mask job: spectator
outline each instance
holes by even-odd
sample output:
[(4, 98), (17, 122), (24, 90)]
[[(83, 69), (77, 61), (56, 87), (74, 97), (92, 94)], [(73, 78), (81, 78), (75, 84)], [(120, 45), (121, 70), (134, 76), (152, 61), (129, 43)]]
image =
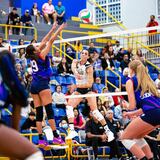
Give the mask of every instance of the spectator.
[[(9, 13), (8, 17), (7, 24), (15, 25), (16, 27), (16, 25), (20, 26), (20, 17), (17, 13), (17, 8), (14, 7), (10, 13)], [(20, 31), (20, 28), (17, 28), (13, 27), (12, 30), (12, 34), (17, 34), (18, 35)]]
[(101, 83), (101, 78), (100, 77), (96, 77), (95, 82), (93, 84), (93, 91), (97, 92), (98, 93), (102, 93), (103, 87), (104, 89), (105, 85)]
[[(31, 15), (29, 14), (29, 10), (25, 10), (25, 14), (21, 17), (21, 22), (23, 26), (32, 27), (33, 27)], [(25, 28), (23, 30), (24, 35), (26, 35), (28, 30), (29, 29)], [(31, 29), (31, 32), (33, 36), (33, 29)]]
[(74, 45), (76, 49), (76, 52), (80, 53), (83, 49), (83, 47), (82, 43), (78, 40), (76, 41), (75, 41)]
[(17, 63), (15, 67), (16, 69), (17, 74), (20, 81), (23, 85), (25, 84), (24, 81), (24, 73), (22, 69), (22, 67), (20, 63)]
[[(158, 26), (159, 25), (157, 21), (155, 19), (155, 15), (151, 15), (150, 17), (150, 21), (148, 22), (146, 27), (151, 27)], [(150, 30), (149, 33), (153, 33), (157, 32), (157, 30)]]
[(24, 45), (24, 39), (19, 39), (18, 41), (18, 45)]
[(113, 139), (114, 145), (114, 149), (110, 148), (111, 149), (110, 152), (110, 158), (113, 158), (117, 155), (118, 158), (121, 158), (122, 155), (121, 155), (118, 142), (117, 140), (118, 138), (118, 132), (119, 132), (121, 127), (119, 122), (115, 120), (114, 120), (113, 116), (113, 112), (112, 110), (108, 110), (107, 113), (106, 117), (106, 121), (110, 130), (114, 133), (115, 139), (114, 141)]
[(60, 62), (61, 62), (62, 58), (61, 56), (60, 58), (60, 54), (58, 50), (56, 50), (53, 57), (52, 58), (53, 66), (56, 67), (57, 67)]
[[(158, 43), (158, 35), (154, 34), (158, 31), (156, 30), (151, 30), (150, 29), (149, 34), (151, 34), (149, 37), (149, 45), (155, 44)], [(150, 16), (150, 21), (148, 23), (146, 27), (151, 27), (158, 26), (159, 25), (157, 21), (155, 20), (155, 16), (153, 15)]]
[(102, 48), (101, 52), (100, 53), (100, 58), (103, 59), (104, 59), (104, 56), (107, 50), (106, 48)]
[(4, 37), (0, 36), (0, 47), (4, 47), (3, 42), (3, 38)]
[[(112, 142), (107, 142), (107, 137), (103, 128), (96, 118), (93, 116), (91, 112), (90, 113), (91, 119), (86, 122), (86, 145), (88, 146), (92, 146), (93, 148), (95, 159), (97, 158), (98, 152), (98, 146), (110, 146), (110, 156), (112, 157), (117, 154), (117, 144), (116, 140), (110, 141)], [(119, 158), (122, 156), (118, 154), (118, 158)]]
[[(114, 102), (112, 96), (108, 95), (109, 96), (101, 96), (99, 97), (101, 100), (103, 104), (105, 101), (109, 101), (109, 106), (110, 108), (114, 107)], [(105, 87), (102, 89), (102, 93), (109, 93), (108, 89), (109, 88)]]
[[(113, 96), (114, 104), (115, 106), (120, 105), (121, 101), (124, 100), (123, 96), (119, 95), (120, 96), (115, 95), (117, 96)], [(121, 91), (117, 88), (116, 87), (115, 92), (119, 92)]]
[(109, 47), (107, 53), (108, 53), (109, 59), (114, 60), (115, 58), (113, 47), (112, 45), (110, 46)]
[(122, 82), (122, 86), (120, 87), (122, 87), (122, 91), (126, 91), (126, 83), (128, 79), (129, 73), (129, 68), (127, 66), (125, 69), (124, 67), (123, 73), (121, 78)]
[(95, 51), (94, 54), (94, 59), (93, 66), (94, 70), (96, 70), (97, 72), (97, 70), (101, 71), (102, 69), (102, 61), (99, 57), (99, 53)]
[(105, 52), (104, 57), (102, 60), (102, 66), (103, 70), (107, 70), (105, 69), (110, 68), (114, 69), (115, 67), (112, 59), (110, 59), (108, 53), (106, 53)]
[(114, 55), (116, 56), (120, 50), (120, 49), (124, 47), (120, 46), (120, 42), (118, 41), (116, 41), (114, 48), (113, 46)]
[(58, 25), (61, 25), (64, 21), (65, 23), (65, 8), (66, 7), (62, 6), (62, 2), (60, 1), (58, 1), (58, 5), (56, 7), (55, 5), (55, 10), (57, 15), (57, 19)]
[(159, 85), (158, 87), (158, 85), (160, 82), (160, 74), (159, 72), (158, 77), (155, 81), (155, 84), (158, 90)]
[(145, 58), (143, 54), (141, 49), (138, 49), (136, 53), (136, 57), (135, 58), (141, 61), (144, 65), (145, 67), (146, 65)]
[[(76, 52), (72, 46), (68, 44), (66, 44), (65, 49), (66, 49), (66, 53), (73, 58), (77, 57), (76, 56)], [(68, 63), (72, 63), (72, 62), (67, 56), (67, 61)]]
[(89, 46), (90, 46), (88, 49), (88, 51), (90, 55), (94, 53), (95, 52), (97, 52), (96, 48), (94, 47), (94, 43), (92, 42), (91, 41)]
[(48, 0), (48, 3), (44, 3), (42, 7), (42, 11), (43, 11), (44, 18), (49, 26), (50, 24), (51, 26), (51, 22), (50, 19), (54, 22), (56, 22), (57, 17), (56, 14), (54, 7), (52, 4), (52, 0)]
[(35, 17), (35, 22), (40, 23), (40, 19), (41, 15), (39, 9), (38, 11), (38, 7), (37, 3), (34, 3), (32, 8), (31, 11), (31, 15)]
[(34, 44), (33, 45), (37, 43), (37, 40), (36, 39), (32, 39), (30, 43), (30, 44)]
[(127, 51), (127, 53), (130, 61), (132, 59), (133, 55), (132, 50), (133, 52), (133, 48), (129, 47)]
[(85, 120), (81, 114), (80, 113), (78, 109), (76, 108), (74, 108), (73, 112), (74, 110), (74, 126), (76, 130), (81, 130), (85, 128), (86, 121)]
[(61, 92), (62, 90), (62, 89), (61, 85), (57, 85), (55, 90), (57, 91), (55, 92), (54, 92), (52, 96), (53, 102), (56, 106), (58, 108), (63, 108), (64, 109), (66, 105), (67, 101), (66, 103), (65, 95)]
[(124, 68), (128, 68), (128, 65), (130, 61), (128, 55), (129, 54), (124, 54), (123, 56), (123, 60), (121, 61), (120, 66), (123, 72)]
[(36, 121), (35, 116), (36, 116), (34, 112), (30, 112), (28, 117), (21, 127), (21, 131), (24, 132), (28, 131), (29, 132), (34, 132), (35, 133), (37, 129), (36, 126)]
[(70, 68), (66, 60), (66, 57), (63, 57), (61, 61), (58, 65), (57, 67), (58, 69), (58, 73), (61, 74), (65, 75), (68, 74), (72, 73)]

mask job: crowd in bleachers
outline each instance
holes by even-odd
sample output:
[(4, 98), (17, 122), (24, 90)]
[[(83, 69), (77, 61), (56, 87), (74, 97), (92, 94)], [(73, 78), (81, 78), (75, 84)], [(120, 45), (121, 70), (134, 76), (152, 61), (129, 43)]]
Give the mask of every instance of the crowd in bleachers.
[[(11, 35), (13, 34), (20, 35), (27, 35), (27, 33), (29, 29), (25, 28), (21, 28), (17, 27), (16, 26), (23, 26), (30, 27), (34, 27), (34, 23), (41, 23), (43, 22), (48, 24), (49, 25), (54, 24), (52, 23), (57, 22), (59, 26), (60, 25), (64, 22), (66, 21), (65, 18), (65, 7), (63, 6), (61, 1), (58, 1), (58, 3), (55, 7), (52, 3), (52, 0), (47, 0), (49, 1), (45, 3), (41, 6), (37, 6), (39, 5), (36, 3), (33, 4), (32, 8), (30, 8), (26, 9), (24, 14), (19, 13), (19, 9), (15, 7), (12, 8), (11, 12), (7, 14), (8, 13), (3, 14), (3, 12), (0, 12), (3, 16), (8, 16), (6, 24), (14, 26), (16, 27), (11, 27), (9, 31), (10, 36)], [(33, 36), (33, 29), (31, 29), (31, 32)]]
[[(121, 91), (118, 88), (120, 83), (117, 76), (112, 73), (112, 71), (106, 69), (110, 69), (112, 70), (120, 75), (122, 80), (121, 89), (123, 91), (125, 91), (125, 85), (129, 72), (128, 65), (131, 59), (140, 59), (148, 69), (151, 77), (155, 82), (156, 87), (160, 90), (160, 74), (152, 67), (146, 64), (142, 51), (138, 50), (135, 56), (132, 52), (131, 47), (127, 50), (120, 46), (119, 42), (117, 40), (116, 45), (112, 45), (111, 43), (107, 43), (105, 47), (101, 49), (101, 53), (94, 45), (94, 41), (90, 43), (88, 50), (90, 54), (90, 59), (88, 60), (92, 63), (94, 70), (94, 78), (93, 91), (97, 93), (102, 93), (117, 92)], [(111, 147), (110, 154), (112, 159), (114, 156), (121, 157), (120, 147), (122, 147), (118, 140), (118, 132), (123, 129), (130, 121), (129, 119), (123, 117), (123, 113), (126, 112), (126, 108), (123, 108), (122, 103), (123, 99), (127, 100), (127, 96), (118, 96), (101, 96), (97, 98), (97, 104), (99, 111), (103, 114), (107, 121), (109, 125), (109, 127), (113, 132), (117, 138), (114, 143), (102, 143), (95, 145), (96, 140), (92, 142), (89, 135), (87, 133), (93, 130), (93, 134), (100, 134), (99, 130), (95, 131), (89, 123), (97, 124), (98, 122), (92, 118), (87, 102), (84, 98), (78, 107), (74, 111), (75, 118), (74, 120), (74, 124), (77, 131), (86, 130), (86, 135), (87, 135), (85, 143), (89, 145), (97, 147), (102, 145), (106, 145)], [(68, 122), (66, 115), (65, 108), (67, 101), (65, 98), (65, 95), (71, 95), (70, 85), (75, 83), (75, 79), (72, 74), (71, 67), (71, 60), (65, 57), (60, 57), (60, 53), (56, 50), (54, 56), (50, 55), (51, 66), (53, 70), (53, 74), (50, 81), (50, 87), (52, 92), (53, 104), (53, 108), (55, 116), (56, 124), (60, 132), (67, 134)], [(16, 70), (20, 81), (25, 86), (28, 91), (30, 90), (30, 86), (32, 79), (32, 71), (30, 63), (25, 59), (25, 48), (21, 48), (15, 53), (16, 63)], [(21, 132), (26, 133), (36, 133), (35, 116), (35, 109), (32, 100), (29, 106), (22, 111)], [(156, 131), (157, 134), (151, 134), (148, 140), (151, 144), (153, 151), (156, 156), (158, 148), (156, 150), (155, 148), (158, 144), (156, 137), (159, 133)], [(66, 54), (68, 50), (71, 57), (76, 58), (76, 52), (73, 48), (69, 46), (66, 49)], [(116, 89), (108, 84), (106, 87), (106, 78), (117, 87)], [(85, 153), (85, 148), (79, 147), (80, 153)], [(44, 121), (43, 126), (49, 125), (47, 121), (44, 116)], [(23, 45), (25, 40), (21, 39), (19, 41), (19, 45)], [(0, 46), (3, 47), (3, 38), (0, 38)], [(99, 139), (103, 141), (104, 136), (102, 134)], [(80, 143), (80, 139), (75, 139), (76, 143)], [(125, 150), (124, 154), (126, 151), (131, 158), (132, 154)], [(96, 147), (95, 149), (95, 154), (98, 152)], [(33, 39), (31, 43), (36, 42)], [(71, 50), (67, 49), (70, 47)], [(36, 140), (33, 142), (37, 143)]]

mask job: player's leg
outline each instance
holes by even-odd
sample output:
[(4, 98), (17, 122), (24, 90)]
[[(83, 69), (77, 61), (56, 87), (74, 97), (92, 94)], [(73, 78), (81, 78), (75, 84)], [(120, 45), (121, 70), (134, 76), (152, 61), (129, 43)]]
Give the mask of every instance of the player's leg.
[(45, 108), (48, 120), (48, 121), (53, 132), (54, 137), (53, 142), (55, 144), (64, 144), (64, 142), (60, 137), (56, 130), (56, 126), (54, 118), (54, 112), (52, 106), (52, 97), (50, 89), (46, 89), (42, 90), (40, 93), (39, 91), (39, 95), (43, 105)]
[(44, 159), (42, 153), (32, 144), (25, 138), (21, 136), (20, 135), (19, 133), (14, 130), (3, 125), (0, 125), (0, 154), (17, 159), (22, 160), (42, 160)]
[[(105, 130), (108, 137), (108, 142), (112, 141), (114, 139), (114, 135), (113, 134), (108, 127), (105, 119), (102, 114), (101, 114), (97, 108), (97, 102), (96, 97), (87, 97), (87, 100), (89, 105), (94, 117), (96, 117), (97, 120), (101, 123)], [(88, 94), (95, 94), (93, 92), (89, 92)]]
[(138, 117), (133, 120), (132, 121), (127, 127), (122, 134), (121, 137), (122, 142), (125, 147), (129, 147), (127, 148), (136, 156), (140, 159), (144, 158), (146, 156), (144, 152), (141, 147), (138, 147), (140, 146), (136, 144), (134, 145), (132, 144), (132, 140), (135, 139), (139, 139), (143, 137), (154, 129), (155, 127), (144, 121), (139, 117)]
[[(67, 137), (65, 138), (67, 139), (71, 139), (77, 136), (78, 136), (77, 132), (75, 132), (74, 127), (74, 115), (73, 108), (77, 107), (77, 106), (82, 100), (82, 98), (71, 98), (70, 100), (69, 98), (66, 108), (66, 112), (69, 124), (69, 127), (70, 131)], [(71, 95), (79, 95), (79, 93), (77, 92), (75, 92)]]
[(36, 125), (39, 136), (39, 147), (41, 148), (45, 148), (43, 147), (47, 146), (47, 144), (43, 137), (42, 130), (43, 113), (43, 106), (40, 98), (38, 94), (31, 94), (31, 95), (33, 99), (34, 105), (36, 109)]

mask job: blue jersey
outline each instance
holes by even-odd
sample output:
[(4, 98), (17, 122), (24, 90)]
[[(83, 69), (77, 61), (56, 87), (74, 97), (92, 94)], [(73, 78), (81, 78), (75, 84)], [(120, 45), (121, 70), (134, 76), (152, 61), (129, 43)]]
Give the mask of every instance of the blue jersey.
[(9, 92), (2, 80), (1, 75), (0, 78), (0, 109), (3, 108), (3, 107), (5, 104), (8, 98)]
[(137, 91), (138, 81), (136, 76), (133, 77), (129, 79), (131, 79), (133, 83), (135, 96), (137, 107), (138, 108), (142, 108), (142, 109), (144, 112), (150, 110), (158, 108), (160, 109), (160, 98), (155, 96), (151, 93), (148, 92), (146, 93), (142, 96), (141, 95), (141, 89), (138, 89)]
[(33, 73), (32, 72), (33, 80), (39, 80), (40, 78), (45, 79), (49, 79), (52, 74), (52, 70), (50, 66), (50, 63), (49, 58), (47, 55), (45, 58), (45, 60), (44, 60), (40, 58), (37, 59), (39, 60), (31, 60), (32, 69)]

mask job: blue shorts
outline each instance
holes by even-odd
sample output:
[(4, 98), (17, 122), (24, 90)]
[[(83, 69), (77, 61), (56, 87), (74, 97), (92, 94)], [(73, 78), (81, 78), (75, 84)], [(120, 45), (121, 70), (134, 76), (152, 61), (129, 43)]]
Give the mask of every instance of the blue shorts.
[(30, 92), (33, 94), (39, 94), (40, 91), (41, 93), (41, 91), (46, 89), (50, 89), (49, 84), (49, 79), (43, 79), (35, 80), (33, 79), (31, 84), (31, 88)]
[(156, 108), (156, 109), (149, 110), (144, 113), (146, 114), (141, 115), (141, 119), (146, 122), (154, 126), (160, 125), (160, 108)]

